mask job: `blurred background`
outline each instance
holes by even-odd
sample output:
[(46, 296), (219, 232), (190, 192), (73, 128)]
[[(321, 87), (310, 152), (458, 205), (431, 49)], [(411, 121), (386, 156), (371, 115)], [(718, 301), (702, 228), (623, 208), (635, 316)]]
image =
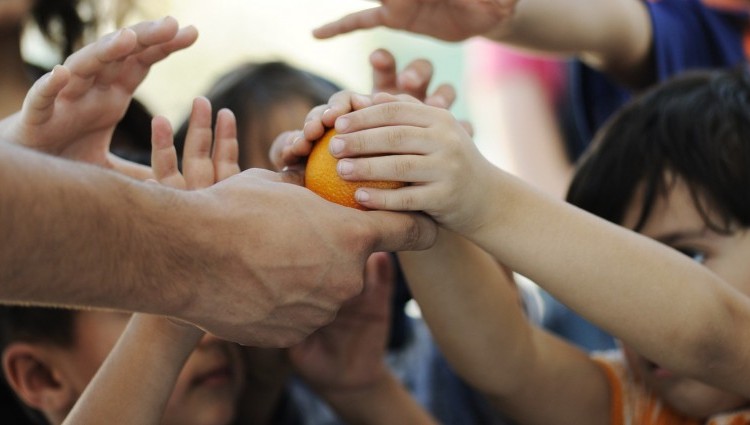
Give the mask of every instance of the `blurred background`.
[[(311, 34), (313, 28), (342, 16), (346, 13), (374, 6), (374, 2), (355, 0), (226, 0), (211, 3), (204, 0), (165, 0), (156, 2), (138, 1), (124, 24), (169, 15), (175, 16), (182, 25), (194, 25), (200, 32), (199, 40), (189, 49), (175, 54), (155, 66), (137, 94), (155, 113), (164, 114), (174, 122), (182, 118), (189, 108), (192, 98), (205, 92), (216, 77), (241, 62), (250, 61), (283, 60), (326, 77), (345, 87), (361, 92), (369, 92), (372, 79), (367, 56), (378, 47), (385, 47), (392, 51), (401, 65), (419, 57), (429, 58), (436, 66), (435, 83), (449, 82), (460, 88), (463, 77), (463, 45), (442, 43), (430, 39), (384, 29), (364, 31), (328, 40), (315, 40)], [(58, 59), (48, 55), (43, 43), (36, 34), (29, 34), (25, 43), (28, 56), (43, 64), (54, 64)], [(453, 111), (464, 119), (468, 116), (466, 105), (460, 97)]]

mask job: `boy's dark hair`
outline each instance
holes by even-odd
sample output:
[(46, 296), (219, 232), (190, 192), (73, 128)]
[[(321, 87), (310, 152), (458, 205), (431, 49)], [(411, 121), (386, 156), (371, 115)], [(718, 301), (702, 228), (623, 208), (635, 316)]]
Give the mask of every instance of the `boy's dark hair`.
[(747, 69), (743, 67), (729, 70), (694, 71), (677, 76), (636, 97), (611, 118), (599, 132), (591, 147), (581, 159), (567, 195), (568, 202), (614, 223), (622, 223), (626, 209), (633, 201), (637, 189), (643, 185), (643, 205), (635, 229), (640, 230), (651, 212), (655, 201), (667, 191), (677, 178), (683, 179), (689, 188), (695, 205), (709, 228), (721, 232), (731, 232), (734, 225), (750, 226), (750, 112), (750, 80)]
[[(338, 85), (320, 76), (279, 61), (258, 63), (246, 63), (241, 65), (219, 78), (213, 85), (206, 96), (212, 105), (213, 120), (215, 123), (217, 111), (223, 108), (230, 109), (237, 117), (238, 135), (242, 138), (253, 124), (246, 119), (252, 115), (254, 122), (262, 122), (268, 119), (272, 107), (286, 101), (297, 99), (307, 100), (313, 105), (326, 104), (330, 96), (340, 90)], [(175, 144), (180, 158), (187, 131), (187, 120), (175, 134)], [(264, 140), (272, 140), (276, 135), (264, 135)], [(240, 145), (240, 150), (246, 149)]]
[[(39, 343), (45, 343), (67, 348), (74, 344), (74, 325), (75, 311), (61, 308), (0, 305), (0, 353), (4, 353), (9, 344), (16, 342)], [(0, 405), (4, 420), (14, 424), (29, 424), (46, 425), (47, 421), (41, 413), (27, 406), (18, 399), (6, 382), (5, 374), (3, 373), (0, 380)]]

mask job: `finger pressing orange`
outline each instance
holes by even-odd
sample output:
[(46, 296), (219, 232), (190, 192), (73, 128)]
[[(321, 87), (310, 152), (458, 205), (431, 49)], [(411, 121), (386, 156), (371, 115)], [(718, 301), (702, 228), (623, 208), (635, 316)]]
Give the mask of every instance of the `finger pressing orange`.
[(305, 186), (309, 189), (328, 200), (342, 205), (363, 210), (367, 209), (355, 201), (354, 192), (361, 187), (366, 187), (386, 189), (396, 189), (406, 185), (402, 182), (376, 181), (347, 181), (340, 178), (336, 170), (337, 159), (330, 154), (328, 147), (331, 139), (336, 133), (334, 129), (329, 129), (320, 140), (315, 143), (308, 158), (305, 173)]

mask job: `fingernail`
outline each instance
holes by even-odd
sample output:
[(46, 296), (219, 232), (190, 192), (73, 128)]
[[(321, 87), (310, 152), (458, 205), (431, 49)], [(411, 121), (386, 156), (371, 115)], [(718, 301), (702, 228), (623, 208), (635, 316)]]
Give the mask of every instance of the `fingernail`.
[(352, 173), (354, 168), (353, 162), (345, 160), (339, 160), (337, 166), (337, 170), (339, 175), (348, 175)]
[(330, 153), (334, 155), (334, 156), (342, 152), (344, 148), (344, 141), (337, 137), (335, 137), (330, 140), (329, 147)]
[(366, 202), (370, 200), (370, 196), (369, 193), (361, 189), (358, 189), (355, 193), (355, 200), (359, 202)]
[(335, 127), (337, 131), (343, 132), (344, 131), (349, 127), (350, 123), (348, 119), (343, 117), (339, 117), (336, 121), (335, 123)]

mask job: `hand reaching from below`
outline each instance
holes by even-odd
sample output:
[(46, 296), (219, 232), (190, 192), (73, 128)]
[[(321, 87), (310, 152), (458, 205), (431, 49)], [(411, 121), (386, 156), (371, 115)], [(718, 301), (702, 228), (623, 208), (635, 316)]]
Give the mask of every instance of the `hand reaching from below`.
[(314, 333), (300, 344), (290, 348), (289, 353), (293, 365), (302, 378), (318, 391), (323, 393), (338, 392), (366, 389), (381, 379), (386, 371), (384, 360), (390, 321), (390, 301), (395, 279), (395, 270), (392, 258), (386, 253), (373, 253), (365, 265), (364, 289), (362, 293), (344, 304), (332, 323)]

